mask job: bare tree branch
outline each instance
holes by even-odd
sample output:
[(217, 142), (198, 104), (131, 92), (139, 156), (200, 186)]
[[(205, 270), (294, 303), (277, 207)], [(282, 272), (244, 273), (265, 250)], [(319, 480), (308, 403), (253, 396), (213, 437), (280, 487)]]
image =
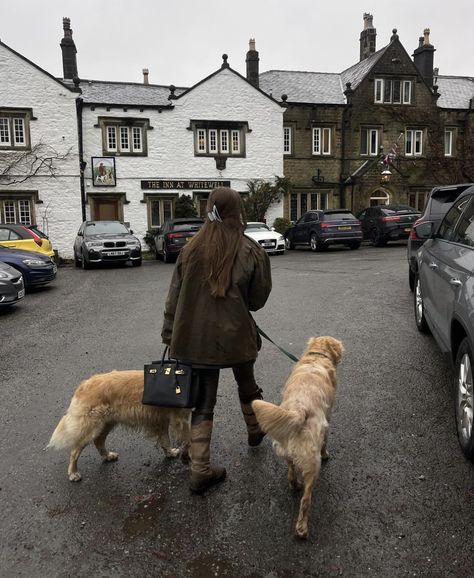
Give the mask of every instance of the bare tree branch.
[(57, 151), (51, 146), (40, 141), (29, 150), (15, 151), (5, 151), (0, 153), (0, 182), (6, 184), (17, 184), (22, 183), (35, 176), (44, 176), (56, 178), (59, 168), (59, 163), (70, 157), (72, 150), (71, 146), (63, 155)]

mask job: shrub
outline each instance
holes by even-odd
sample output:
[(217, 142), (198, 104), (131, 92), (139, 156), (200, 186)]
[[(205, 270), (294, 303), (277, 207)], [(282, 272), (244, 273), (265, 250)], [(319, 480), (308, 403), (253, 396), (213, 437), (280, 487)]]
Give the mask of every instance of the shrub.
[(197, 217), (197, 213), (195, 205), (193, 200), (190, 195), (181, 195), (175, 202), (174, 210), (174, 214), (175, 218)]
[(274, 229), (279, 233), (283, 235), (284, 235), (286, 231), (290, 228), (291, 224), (290, 220), (289, 220), (285, 218), (279, 217), (277, 218), (276, 218), (273, 224)]
[(155, 243), (154, 239), (157, 234), (157, 230), (148, 230), (143, 238), (144, 242), (148, 245), (149, 249), (154, 252), (155, 250)]

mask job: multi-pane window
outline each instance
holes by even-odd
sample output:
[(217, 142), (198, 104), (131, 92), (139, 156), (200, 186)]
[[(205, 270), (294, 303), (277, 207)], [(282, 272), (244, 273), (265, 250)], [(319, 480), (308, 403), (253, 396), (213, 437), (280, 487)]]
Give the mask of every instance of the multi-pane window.
[(445, 129), (444, 138), (444, 155), (447, 156), (453, 156), (454, 152), (454, 130), (452, 129)]
[(157, 199), (153, 198), (148, 200), (149, 206), (150, 224), (151, 228), (156, 228), (160, 226), (169, 220), (173, 218), (173, 199)]
[(362, 127), (360, 135), (360, 154), (366, 156), (376, 156), (379, 152), (379, 128)]
[(423, 153), (423, 131), (418, 129), (409, 129), (405, 131), (405, 156), (421, 156)]
[(379, 103), (406, 104), (411, 104), (412, 96), (412, 81), (408, 80), (377, 78), (374, 85), (374, 102)]
[(246, 123), (218, 121), (191, 121), (190, 130), (194, 130), (194, 141), (195, 155), (212, 156), (222, 155), (229, 156), (245, 156), (245, 130), (244, 126)]
[(32, 221), (31, 201), (28, 199), (0, 199), (0, 223), (7, 224), (20, 223), (26, 225), (30, 225)]
[(291, 127), (284, 127), (283, 130), (283, 144), (284, 154), (291, 154), (292, 152), (292, 136)]
[(99, 119), (99, 125), (102, 126), (103, 142), (103, 154), (128, 155), (146, 155), (146, 129), (148, 124), (148, 120), (138, 119), (114, 119), (103, 117)]
[(290, 220), (296, 221), (305, 213), (310, 210), (324, 209), (328, 208), (328, 192), (316, 192), (294, 192), (290, 194)]
[(0, 148), (17, 149), (26, 149), (30, 147), (29, 140), (29, 115), (25, 112), (4, 110), (0, 109)]
[(331, 128), (327, 127), (319, 128), (312, 128), (312, 155), (331, 155)]

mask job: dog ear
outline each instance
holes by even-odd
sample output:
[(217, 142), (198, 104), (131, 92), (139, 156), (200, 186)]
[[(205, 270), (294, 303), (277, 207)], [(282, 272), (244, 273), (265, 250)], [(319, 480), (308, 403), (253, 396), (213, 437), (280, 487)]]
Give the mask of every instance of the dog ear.
[(335, 363), (339, 364), (342, 358), (342, 355), (345, 350), (342, 342), (334, 338), (329, 338), (328, 343), (329, 347)]

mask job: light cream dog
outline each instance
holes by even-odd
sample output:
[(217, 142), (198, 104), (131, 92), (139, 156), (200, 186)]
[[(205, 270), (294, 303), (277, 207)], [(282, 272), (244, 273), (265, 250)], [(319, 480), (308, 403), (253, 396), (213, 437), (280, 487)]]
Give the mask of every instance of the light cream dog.
[[(130, 370), (128, 371), (113, 371), (109, 373), (95, 375), (81, 383), (74, 394), (67, 412), (60, 420), (47, 447), (53, 447), (57, 449), (66, 448), (71, 449), (68, 471), (69, 480), (76, 482), (81, 480), (81, 475), (77, 468), (77, 462), (83, 449), (93, 441), (104, 461), (115, 461), (119, 454), (106, 450), (105, 443), (107, 436), (117, 424), (124, 425), (145, 431), (148, 436), (156, 439), (167, 457), (176, 457), (181, 454), (183, 461), (187, 461), (190, 438), (190, 423), (191, 411), (187, 409), (161, 408), (142, 404), (144, 384), (144, 371)], [(176, 438), (180, 448), (171, 448), (170, 430)]]
[(299, 514), (296, 525), (296, 535), (301, 538), (306, 538), (308, 533), (308, 522), (313, 486), (319, 475), (321, 460), (329, 457), (326, 446), (330, 417), (336, 390), (336, 366), (340, 362), (344, 349), (342, 343), (332, 337), (310, 337), (307, 347), (300, 360), (295, 365), (284, 387), (282, 403), (278, 406), (261, 400), (252, 401), (252, 406), (261, 428), (271, 436), (276, 453), (285, 458), (288, 464), (288, 478), (291, 489), (300, 489), (302, 479), (303, 495), (300, 502)]

